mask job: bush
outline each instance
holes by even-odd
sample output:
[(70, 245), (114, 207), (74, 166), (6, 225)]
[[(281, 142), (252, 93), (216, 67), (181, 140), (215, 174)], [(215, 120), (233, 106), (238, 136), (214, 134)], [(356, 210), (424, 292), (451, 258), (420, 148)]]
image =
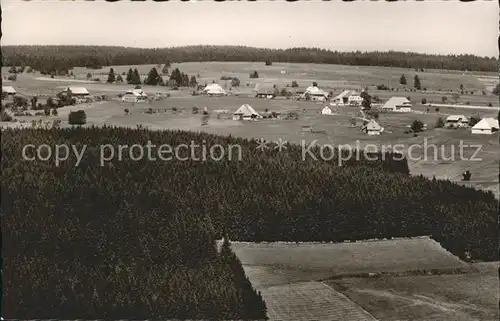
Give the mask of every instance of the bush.
[(220, 80), (226, 81), (227, 80), (232, 80), (232, 77), (226, 76), (221, 76)]
[(13, 75), (11, 75), (6, 78), (11, 81), (16, 81), (17, 79), (17, 74)]
[(49, 108), (45, 108), (44, 111), (45, 116), (50, 116), (51, 112), (51, 109)]
[(440, 110), (439, 107), (436, 107), (435, 110), (435, 112), (439, 113)]
[(423, 131), (424, 125), (420, 120), (414, 120), (411, 125), (411, 128), (414, 133), (417, 133)]
[(389, 87), (384, 84), (380, 84), (382, 85), (378, 85), (376, 86), (377, 90), (389, 90)]
[(250, 74), (250, 78), (259, 78), (259, 76), (257, 72), (258, 71), (254, 71), (254, 72)]
[(422, 98), (421, 103), (423, 105), (427, 104), (427, 99), (426, 98)]
[(232, 78), (231, 82), (231, 86), (234, 87), (239, 87), (240, 85), (240, 80), (238, 78), (234, 77), (235, 78)]
[(13, 120), (13, 117), (6, 112), (7, 111), (2, 111), (0, 114), (0, 120), (4, 122), (9, 122)]
[(194, 106), (196, 107), (192, 107), (192, 114), (198, 114), (199, 110), (198, 107)]
[(298, 85), (297, 81), (293, 80), (295, 81), (292, 81), (291, 87), (295, 88), (300, 86)]
[(52, 109), (52, 114), (53, 116), (57, 116), (58, 115), (58, 111), (57, 108), (53, 108), (55, 109)]
[(77, 110), (79, 111), (71, 112), (69, 113), (68, 120), (70, 125), (82, 125), (86, 124), (86, 115), (85, 111), (81, 110)]
[(445, 123), (442, 117), (438, 117), (438, 119), (437, 119), (435, 127), (438, 128), (443, 128), (445, 124)]
[(469, 125), (472, 126), (476, 125), (481, 119), (480, 117), (474, 117), (474, 116), (470, 118), (469, 121)]

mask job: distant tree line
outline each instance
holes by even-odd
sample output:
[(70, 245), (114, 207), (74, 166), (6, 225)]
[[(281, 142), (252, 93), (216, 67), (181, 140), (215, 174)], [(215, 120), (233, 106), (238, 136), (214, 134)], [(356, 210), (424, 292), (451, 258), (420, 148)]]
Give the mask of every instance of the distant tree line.
[(231, 61), (262, 61), (269, 65), (273, 62), (330, 64), (413, 68), (417, 70), (428, 69), (442, 69), (480, 71), (498, 71), (498, 60), (494, 57), (480, 57), (472, 55), (439, 55), (392, 51), (384, 52), (341, 52), (315, 48), (265, 49), (241, 46), (192, 46), (169, 48), (151, 49), (103, 46), (36, 46), (2, 46), (2, 61), (4, 66), (28, 66), (48, 74), (53, 73), (63, 72), (74, 67), (85, 67), (99, 69), (103, 66), (122, 65), (161, 64), (166, 60), (174, 62)]

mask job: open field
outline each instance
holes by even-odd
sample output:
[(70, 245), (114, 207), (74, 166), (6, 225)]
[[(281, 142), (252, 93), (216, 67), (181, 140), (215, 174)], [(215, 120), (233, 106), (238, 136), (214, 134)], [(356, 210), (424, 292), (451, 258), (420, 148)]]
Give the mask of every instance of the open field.
[[(497, 319), (498, 292), (497, 271), (498, 263), (481, 263), (467, 264), (457, 259), (444, 250), (434, 241), (424, 238), (336, 244), (302, 243), (298, 244), (276, 243), (272, 244), (258, 243), (231, 242), (231, 247), (242, 262), (246, 274), (256, 289), (260, 291), (266, 302), (270, 320), (376, 320), (492, 320)], [(417, 275), (423, 269), (438, 270), (440, 275)], [(374, 273), (373, 276), (353, 277), (356, 272)], [(450, 272), (455, 268), (462, 268), (462, 272)], [(396, 275), (404, 270), (403, 276)], [(380, 271), (382, 276), (374, 276)]]
[(295, 320), (302, 321), (319, 320), (342, 321), (358, 321), (362, 320), (367, 321), (376, 320), (373, 316), (351, 301), (347, 297), (321, 282), (315, 282), (313, 281), (272, 287), (265, 289), (262, 293), (268, 308), (268, 316), (270, 320)]
[(390, 321), (413, 320), (498, 320), (498, 299), (499, 295), (498, 278), (496, 271), (455, 275), (425, 276), (408, 276), (396, 277), (386, 276), (378, 278), (352, 278), (326, 282), (331, 286), (344, 294), (378, 319)]
[(232, 242), (232, 248), (243, 264), (247, 266), (265, 266), (303, 270), (328, 271), (331, 275), (352, 273), (399, 272), (412, 270), (450, 268), (456, 268), (465, 267), (464, 263), (441, 247), (437, 242), (428, 238), (415, 238), (381, 241), (369, 241), (345, 243), (324, 243), (320, 244), (308, 243), (289, 244), (285, 243), (254, 243)]

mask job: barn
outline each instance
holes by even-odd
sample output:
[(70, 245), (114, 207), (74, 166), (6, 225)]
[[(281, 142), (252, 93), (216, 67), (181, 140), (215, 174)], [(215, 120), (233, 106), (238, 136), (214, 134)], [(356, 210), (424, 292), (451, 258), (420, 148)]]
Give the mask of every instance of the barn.
[(449, 128), (461, 128), (468, 127), (469, 125), (469, 119), (464, 115), (451, 115), (446, 118), (444, 127)]
[(75, 97), (85, 97), (90, 95), (89, 91), (84, 87), (67, 87), (63, 92), (63, 93), (67, 93)]
[(248, 104), (243, 104), (233, 115), (233, 120), (254, 120), (262, 117), (253, 107)]
[(362, 128), (362, 131), (366, 132), (369, 135), (380, 135), (384, 130), (384, 128), (378, 124), (375, 120), (372, 119), (366, 123)]
[(482, 120), (478, 122), (475, 126), (473, 126), (471, 130), (472, 134), (488, 134), (490, 135), (496, 132), (498, 132), (499, 128), (499, 122), (497, 119), (491, 118), (483, 118)]
[(16, 90), (11, 86), (2, 86), (2, 97), (11, 97), (15, 95), (16, 94)]
[(207, 95), (210, 96), (223, 96), (227, 94), (226, 91), (218, 84), (215, 83), (208, 85), (203, 89), (202, 93)]
[(405, 97), (392, 97), (382, 106), (382, 110), (386, 111), (399, 112), (411, 112), (412, 110), (412, 103)]

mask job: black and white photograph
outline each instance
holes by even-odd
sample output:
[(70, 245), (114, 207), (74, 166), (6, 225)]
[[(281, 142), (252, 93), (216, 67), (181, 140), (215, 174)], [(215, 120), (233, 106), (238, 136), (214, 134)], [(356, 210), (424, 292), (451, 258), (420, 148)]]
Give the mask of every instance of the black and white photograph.
[(499, 77), (500, 13), (498, 1), (167, 1), (1, 0), (1, 144), (2, 320), (258, 320), (281, 321), (491, 321), (499, 320), (500, 81)]

